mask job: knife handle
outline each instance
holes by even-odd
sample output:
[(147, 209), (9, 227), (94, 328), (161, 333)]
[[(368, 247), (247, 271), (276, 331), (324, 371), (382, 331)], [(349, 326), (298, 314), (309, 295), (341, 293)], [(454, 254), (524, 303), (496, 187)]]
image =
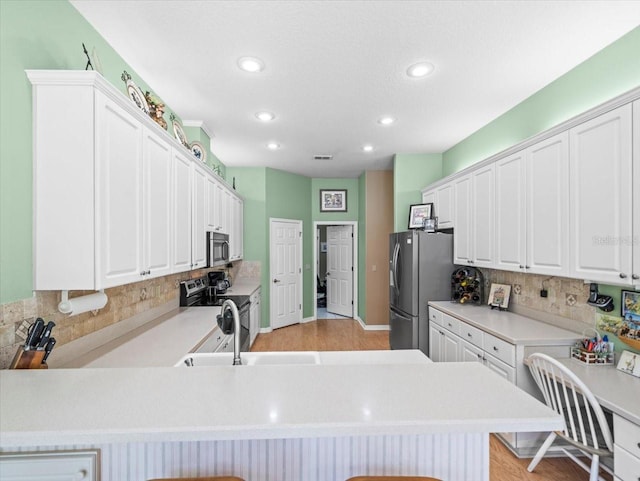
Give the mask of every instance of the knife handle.
[(37, 346), (38, 351), (39, 350), (44, 350), (45, 347), (49, 341), (50, 336), (52, 331), (55, 326), (55, 324), (53, 321), (49, 321), (49, 322), (45, 328), (39, 343)]
[(37, 318), (35, 322), (31, 325), (28, 331), (27, 339), (25, 341), (25, 350), (35, 349), (37, 346), (41, 335), (45, 327), (43, 318)]
[(45, 352), (44, 356), (41, 363), (45, 363), (51, 352), (56, 343), (56, 339), (53, 337), (51, 337), (48, 342), (45, 348)]

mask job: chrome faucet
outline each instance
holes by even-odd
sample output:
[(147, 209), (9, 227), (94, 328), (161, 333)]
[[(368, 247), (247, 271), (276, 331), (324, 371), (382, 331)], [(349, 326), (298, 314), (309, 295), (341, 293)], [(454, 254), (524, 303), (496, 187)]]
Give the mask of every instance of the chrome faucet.
[[(236, 304), (228, 299), (223, 302), (221, 309), (221, 314), (217, 316), (217, 321), (224, 334), (234, 333), (234, 352), (233, 365), (242, 365), (240, 354), (240, 344), (241, 338), (240, 333), (241, 329), (239, 313)], [(225, 313), (228, 309), (231, 313), (233, 318), (233, 326), (230, 327)]]

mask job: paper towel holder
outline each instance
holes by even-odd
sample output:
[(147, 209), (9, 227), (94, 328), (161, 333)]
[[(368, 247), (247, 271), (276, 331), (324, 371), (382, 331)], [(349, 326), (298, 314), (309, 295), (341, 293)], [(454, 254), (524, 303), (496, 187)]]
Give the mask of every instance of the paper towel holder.
[(66, 314), (71, 314), (75, 315), (94, 310), (101, 309), (106, 305), (108, 299), (103, 290), (97, 291), (96, 293), (69, 299), (68, 290), (63, 290), (61, 293), (61, 301), (58, 305), (59, 312)]

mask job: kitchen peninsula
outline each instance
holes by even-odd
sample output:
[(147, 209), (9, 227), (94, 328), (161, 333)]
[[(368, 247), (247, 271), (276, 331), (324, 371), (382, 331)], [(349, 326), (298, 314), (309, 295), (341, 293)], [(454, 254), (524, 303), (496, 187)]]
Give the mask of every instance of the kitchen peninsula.
[(537, 400), (479, 365), (458, 363), (432, 363), (418, 351), (378, 351), (366, 360), (367, 353), (320, 353), (320, 364), (99, 369), (95, 368), (15, 371), (0, 371), (0, 448), (1, 452), (79, 449), (100, 449), (101, 480), (138, 481), (159, 477), (234, 473), (252, 481), (339, 481), (358, 474), (406, 474), (429, 475), (450, 481), (489, 481), (489, 432), (546, 431), (561, 428), (562, 419)]

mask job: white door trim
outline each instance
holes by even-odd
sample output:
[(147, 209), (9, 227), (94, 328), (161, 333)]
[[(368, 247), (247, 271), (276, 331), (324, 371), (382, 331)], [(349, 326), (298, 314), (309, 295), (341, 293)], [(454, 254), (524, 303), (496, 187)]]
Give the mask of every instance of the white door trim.
[[(297, 293), (302, 308), (303, 302), (303, 276), (302, 272), (303, 260), (303, 224), (302, 220), (278, 218), (269, 218), (269, 298), (270, 302), (269, 311), (269, 328), (272, 329), (272, 320), (275, 316), (273, 310), (275, 305), (273, 297), (273, 291), (271, 288), (274, 276), (272, 271), (271, 260), (273, 255), (272, 250), (273, 246), (271, 241), (273, 233), (273, 226), (274, 222), (289, 223), (297, 225), (299, 230), (302, 234), (299, 238), (299, 258), (298, 260), (300, 268), (297, 278)], [(299, 309), (299, 317), (298, 322), (302, 322), (302, 317), (303, 309)]]
[[(359, 319), (358, 306), (358, 287), (359, 283), (358, 272), (358, 221), (314, 221), (313, 230), (315, 236), (320, 225), (331, 226), (339, 226), (348, 225), (352, 226), (353, 232), (353, 279), (352, 283), (353, 295), (353, 319)], [(314, 237), (313, 248), (313, 263), (314, 267), (313, 284), (313, 318), (317, 320), (317, 305), (316, 298), (318, 271), (317, 273), (318, 249), (318, 242)]]

